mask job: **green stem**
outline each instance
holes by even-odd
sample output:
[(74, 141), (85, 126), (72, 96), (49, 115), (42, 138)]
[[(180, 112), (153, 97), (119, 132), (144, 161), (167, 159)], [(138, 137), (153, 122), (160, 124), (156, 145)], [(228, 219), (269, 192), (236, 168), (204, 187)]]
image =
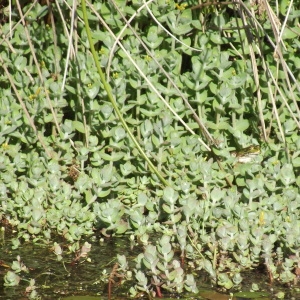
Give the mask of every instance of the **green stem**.
[(134, 137), (126, 123), (120, 111), (117, 106), (117, 104), (113, 96), (111, 86), (107, 82), (101, 68), (97, 54), (95, 50), (88, 21), (86, 8), (86, 4), (85, 0), (81, 0), (83, 16), (86, 31), (89, 42), (92, 55), (102, 82), (105, 89), (107, 93), (108, 97), (112, 104), (116, 113), (117, 113), (119, 119), (130, 137), (137, 148), (139, 152), (142, 156), (147, 162), (150, 168), (157, 176), (164, 185), (167, 186), (169, 185), (149, 159), (143, 150), (140, 146), (138, 142)]

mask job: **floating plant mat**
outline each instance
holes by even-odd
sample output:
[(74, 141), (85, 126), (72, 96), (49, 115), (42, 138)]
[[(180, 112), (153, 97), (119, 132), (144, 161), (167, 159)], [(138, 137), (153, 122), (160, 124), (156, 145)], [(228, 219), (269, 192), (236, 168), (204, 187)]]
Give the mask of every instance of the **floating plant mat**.
[[(112, 239), (105, 239), (104, 243), (94, 242), (90, 242), (92, 246), (87, 258), (75, 261), (76, 254), (69, 253), (67, 245), (61, 244), (63, 251), (63, 260), (59, 261), (50, 246), (34, 245), (32, 243), (24, 244), (16, 250), (12, 250), (8, 241), (0, 247), (1, 255), (0, 274), (2, 283), (0, 287), (0, 299), (10, 300), (28, 299), (28, 295), (24, 291), (28, 288), (30, 279), (35, 279), (35, 289), (40, 299), (92, 300), (97, 299), (107, 299), (108, 291), (107, 277), (110, 273), (115, 263), (117, 254), (121, 254), (125, 255), (132, 271), (135, 266), (135, 261), (133, 260), (143, 249), (139, 246), (132, 249), (128, 238), (114, 238)], [(241, 288), (241, 292), (233, 293), (232, 297), (228, 293), (221, 293), (214, 290), (206, 273), (201, 271), (195, 271), (195, 275), (197, 286), (200, 291), (198, 294), (168, 295), (163, 291), (164, 300), (169, 299), (179, 299), (235, 300), (255, 299), (259, 300), (280, 299), (300, 299), (300, 293), (292, 289), (285, 289), (269, 285), (267, 275), (263, 272), (253, 271), (241, 274), (245, 279)], [(19, 255), (21, 262), (27, 267), (28, 272), (20, 274), (21, 279), (19, 285), (12, 287), (3, 287), (3, 278)], [(116, 277), (111, 289), (112, 299), (120, 300), (129, 298), (128, 291), (133, 282), (127, 282), (120, 284), (121, 280)], [(254, 282), (259, 287), (258, 291), (250, 292)], [(146, 295), (142, 295), (141, 299), (148, 299)], [(273, 294), (270, 290), (274, 290)]]

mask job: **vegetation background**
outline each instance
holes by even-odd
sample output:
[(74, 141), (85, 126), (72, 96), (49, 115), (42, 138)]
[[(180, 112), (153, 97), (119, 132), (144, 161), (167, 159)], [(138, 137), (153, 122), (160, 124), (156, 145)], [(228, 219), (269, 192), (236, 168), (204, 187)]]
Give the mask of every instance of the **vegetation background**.
[[(215, 285), (229, 291), (240, 287), (243, 271), (264, 265), (270, 280), (285, 283), (296, 282), (299, 270), (300, 142), (299, 78), (300, 62), (299, 3), (291, 1), (195, 1), (175, 2), (171, 0), (143, 1), (96, 1), (87, 4), (74, 1), (0, 2), (0, 146), (0, 213), (3, 224), (11, 226), (16, 233), (11, 242), (15, 249), (26, 241), (52, 243), (57, 234), (65, 238), (73, 252), (81, 250), (80, 241), (100, 230), (104, 236), (130, 236), (131, 240), (144, 244), (144, 252), (137, 257), (131, 280), (134, 284), (129, 293), (134, 296), (141, 292), (159, 295), (163, 289), (171, 292), (198, 291), (194, 276), (201, 270), (205, 270)], [(259, 146), (260, 154), (247, 164), (238, 163), (231, 153), (252, 145)], [(13, 270), (5, 276), (5, 285), (17, 285), (17, 272)], [(129, 269), (126, 258), (120, 255), (118, 269), (125, 274)], [(147, 243), (153, 232), (161, 235), (156, 244)], [(173, 252), (179, 249), (181, 265)], [(55, 254), (60, 255), (59, 245), (55, 244)], [(95, 50), (92, 56), (90, 39)], [(190, 268), (183, 268), (183, 260)]]

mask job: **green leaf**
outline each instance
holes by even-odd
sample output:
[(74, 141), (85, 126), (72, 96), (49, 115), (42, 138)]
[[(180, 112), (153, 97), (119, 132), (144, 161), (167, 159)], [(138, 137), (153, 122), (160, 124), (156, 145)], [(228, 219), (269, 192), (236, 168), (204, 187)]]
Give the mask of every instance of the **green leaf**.
[(169, 214), (172, 214), (173, 212), (173, 211), (169, 205), (165, 204), (163, 204), (162, 207), (165, 212)]
[(282, 168), (280, 172), (280, 176), (282, 183), (286, 186), (288, 186), (295, 182), (296, 179), (295, 176), (293, 169), (293, 166), (290, 164), (285, 164)]
[(72, 124), (74, 128), (78, 131), (82, 133), (85, 133), (85, 129), (83, 123), (78, 121), (72, 121)]
[(280, 7), (279, 5), (280, 11), (280, 13), (284, 16), (285, 16), (290, 2), (289, 0), (281, 0), (280, 3)]
[(213, 32), (208, 35), (211, 41), (215, 44), (219, 45), (223, 44), (223, 42), (220, 34), (221, 33)]
[(179, 196), (177, 192), (172, 188), (170, 187), (166, 187), (163, 192), (163, 198), (165, 202), (172, 205), (175, 204)]
[(88, 97), (92, 100), (98, 95), (100, 87), (99, 85), (94, 84), (91, 86), (89, 86), (85, 88), (87, 93)]
[(103, 190), (97, 191), (97, 196), (100, 198), (105, 198), (110, 194), (111, 190), (112, 189), (107, 189), (109, 190)]
[(293, 39), (297, 37), (299, 37), (299, 31), (297, 32), (296, 33), (294, 29), (292, 30), (290, 29), (286, 26), (284, 29), (283, 34), (282, 36), (283, 40)]
[(233, 130), (237, 130), (242, 132), (246, 130), (247, 128), (248, 130), (249, 125), (250, 125), (248, 120), (246, 119), (238, 119), (237, 121), (236, 119), (235, 128), (233, 128)]
[(100, 154), (101, 158), (102, 158), (107, 161), (118, 161), (122, 159), (124, 157), (125, 153), (121, 152), (112, 152), (111, 155), (104, 153), (106, 152), (101, 151)]
[(300, 155), (299, 157), (293, 158), (292, 161), (292, 165), (296, 168), (300, 167)]
[(22, 56), (18, 56), (15, 61), (14, 64), (17, 69), (17, 70), (22, 71), (24, 70), (27, 64), (27, 60), (26, 57)]
[(85, 199), (87, 204), (90, 204), (93, 199), (93, 195), (91, 191), (92, 190), (86, 190), (85, 193)]
[(214, 123), (214, 122), (207, 121), (206, 123), (208, 128), (210, 128), (216, 130), (226, 130), (230, 128), (230, 124), (229, 126), (228, 122), (223, 121), (218, 123)]
[(0, 136), (9, 134), (15, 131), (18, 127), (19, 126), (9, 126), (8, 128), (4, 129), (1, 130), (0, 135)]

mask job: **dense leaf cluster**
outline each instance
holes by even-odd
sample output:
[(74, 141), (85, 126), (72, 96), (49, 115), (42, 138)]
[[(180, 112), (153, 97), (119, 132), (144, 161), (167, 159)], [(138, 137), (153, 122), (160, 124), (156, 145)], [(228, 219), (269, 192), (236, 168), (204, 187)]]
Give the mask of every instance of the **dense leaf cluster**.
[[(286, 283), (296, 279), (295, 270), (299, 263), (300, 196), (299, 80), (299, 7), (293, 7), (287, 16), (288, 2), (282, 1), (278, 15), (270, 19), (266, 8), (241, 5), (201, 5), (192, 10), (193, 0), (181, 5), (172, 1), (154, 1), (147, 6), (144, 1), (98, 1), (93, 4), (95, 11), (89, 10), (89, 20), (100, 61), (118, 106), (130, 129), (145, 152), (170, 185), (165, 188), (152, 173), (122, 126), (104, 89), (90, 52), (80, 5), (75, 20), (66, 2), (57, 7), (53, 2), (50, 7), (29, 3), (11, 10), (11, 20), (3, 13), (0, 46), (1, 65), (0, 86), (0, 216), (8, 221), (18, 232), (12, 246), (17, 248), (22, 241), (51, 240), (51, 235), (59, 233), (71, 244), (100, 229), (104, 235), (132, 234), (147, 246), (137, 259), (135, 270), (135, 286), (130, 291), (133, 296), (140, 291), (152, 293), (157, 286), (176, 292), (197, 290), (193, 275), (186, 273), (174, 256), (174, 249), (180, 249), (181, 255), (190, 261), (196, 270), (206, 270), (215, 284), (228, 289), (238, 287), (242, 281), (241, 272), (264, 263), (271, 278)], [(261, 153), (252, 163), (238, 164), (229, 152), (252, 144), (261, 145)], [(281, 25), (287, 15), (286, 27), (280, 25), (282, 44), (277, 45), (273, 29), (274, 18)], [(147, 245), (148, 233), (159, 232), (163, 235), (156, 245)], [(208, 138), (197, 120), (201, 120), (212, 139)], [(124, 48), (116, 43), (114, 35), (118, 37)], [(124, 18), (133, 20), (127, 26)], [(133, 65), (132, 60), (138, 65), (140, 72)], [(189, 108), (183, 98), (188, 100)]]

